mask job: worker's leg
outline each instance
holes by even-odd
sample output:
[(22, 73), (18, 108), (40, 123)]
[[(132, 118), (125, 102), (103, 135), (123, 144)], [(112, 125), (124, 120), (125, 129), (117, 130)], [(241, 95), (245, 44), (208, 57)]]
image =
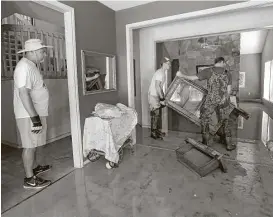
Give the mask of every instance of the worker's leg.
[(148, 99), (150, 107), (151, 125), (151, 137), (155, 139), (159, 138), (162, 139), (162, 136), (158, 135), (157, 131), (158, 131), (160, 126), (161, 118), (160, 110), (161, 106), (159, 97), (155, 96), (148, 95)]
[[(219, 128), (218, 132), (217, 132), (220, 138), (219, 142), (223, 144), (225, 143), (225, 136), (224, 131), (224, 127), (223, 125)], [(220, 109), (218, 105), (215, 110), (217, 118), (218, 123), (219, 121), (220, 123), (221, 119)]]
[(229, 115), (229, 108), (228, 106), (220, 109), (220, 118), (223, 122), (223, 132), (224, 144), (226, 145), (226, 149), (230, 151), (235, 149), (236, 147), (236, 146), (232, 141), (232, 120), (230, 120)]
[(159, 122), (161, 121), (160, 113), (160, 109), (154, 109), (156, 110), (152, 110), (150, 114), (151, 114), (151, 137), (155, 139), (159, 138), (162, 139), (162, 136), (159, 135), (157, 131), (159, 130), (158, 128), (160, 124)]
[(202, 143), (206, 145), (210, 145), (209, 142), (210, 137), (209, 126), (211, 119), (211, 117), (214, 111), (216, 106), (211, 102), (206, 101), (202, 107), (200, 113), (201, 125)]
[(159, 118), (160, 116), (158, 123), (157, 129), (156, 132), (159, 137), (164, 137), (165, 135), (166, 134), (162, 132), (162, 112), (163, 106), (161, 106), (159, 110)]

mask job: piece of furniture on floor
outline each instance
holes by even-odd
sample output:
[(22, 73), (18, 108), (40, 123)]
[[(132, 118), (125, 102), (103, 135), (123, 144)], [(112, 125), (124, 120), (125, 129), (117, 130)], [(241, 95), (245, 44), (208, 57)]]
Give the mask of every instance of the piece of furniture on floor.
[(88, 157), (88, 159), (94, 159), (94, 155), (96, 155), (95, 160), (99, 159), (99, 155), (104, 155), (106, 160), (116, 165), (120, 163), (123, 156), (123, 148), (128, 145), (133, 146), (134, 144), (133, 140), (131, 139), (131, 135), (137, 123), (137, 114), (135, 110), (124, 105), (119, 103), (116, 106), (107, 104), (100, 104), (102, 103), (96, 105), (94, 113), (89, 117), (85, 119), (84, 131), (83, 138), (83, 147), (84, 157)]
[(177, 160), (188, 168), (192, 171), (203, 177), (210, 173), (216, 169), (219, 168), (225, 173), (227, 172), (227, 168), (224, 161), (222, 160), (223, 154), (220, 153), (212, 148), (205, 145), (190, 138), (186, 138), (186, 143), (177, 149), (176, 150), (176, 154)]

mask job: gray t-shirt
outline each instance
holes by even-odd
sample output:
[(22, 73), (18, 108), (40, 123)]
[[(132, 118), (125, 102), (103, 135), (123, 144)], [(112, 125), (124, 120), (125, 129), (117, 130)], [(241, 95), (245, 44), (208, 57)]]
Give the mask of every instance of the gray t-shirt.
[(16, 119), (21, 118), (25, 118), (30, 117), (23, 104), (19, 95), (19, 88), (25, 87), (31, 90), (30, 93), (34, 107), (36, 110), (39, 116), (48, 116), (48, 109), (49, 93), (47, 88), (44, 83), (43, 78), (40, 72), (34, 63), (26, 58), (22, 58), (18, 63), (15, 69), (14, 74), (14, 111)]

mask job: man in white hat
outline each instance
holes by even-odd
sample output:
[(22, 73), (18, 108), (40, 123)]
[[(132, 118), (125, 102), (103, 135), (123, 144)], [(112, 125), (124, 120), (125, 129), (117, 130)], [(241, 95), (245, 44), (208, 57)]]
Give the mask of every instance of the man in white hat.
[(171, 64), (170, 58), (164, 57), (161, 67), (157, 70), (153, 76), (149, 89), (148, 95), (148, 99), (150, 107), (151, 125), (151, 137), (154, 139), (163, 139), (164, 133), (161, 132), (161, 108), (164, 107), (165, 96), (165, 88), (166, 82), (167, 72), (170, 68)]
[(46, 53), (46, 47), (52, 47), (43, 45), (40, 39), (30, 39), (25, 42), (25, 49), (18, 52), (19, 53), (25, 53), (25, 56), (18, 62), (14, 72), (14, 110), (17, 126), (19, 130), (23, 149), (22, 157), (25, 171), (24, 188), (36, 189), (45, 187), (51, 184), (51, 180), (45, 180), (37, 176), (38, 175), (51, 169), (51, 165), (41, 165), (37, 163), (35, 155), (36, 155), (36, 148), (46, 144), (46, 133), (47, 129), (46, 118), (48, 115), (48, 107), (49, 93), (39, 69), (40, 67), (40, 63), (44, 60)]

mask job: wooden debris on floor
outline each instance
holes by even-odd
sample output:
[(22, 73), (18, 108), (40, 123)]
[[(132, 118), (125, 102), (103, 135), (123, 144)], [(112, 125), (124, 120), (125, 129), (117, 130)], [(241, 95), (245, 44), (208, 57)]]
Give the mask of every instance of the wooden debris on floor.
[(193, 171), (203, 177), (210, 173), (218, 168), (220, 168), (223, 172), (227, 173), (227, 169), (222, 159), (223, 155), (217, 151), (205, 145), (190, 138), (187, 138), (185, 144), (176, 150), (177, 160), (181, 163), (188, 167), (191, 171)]

